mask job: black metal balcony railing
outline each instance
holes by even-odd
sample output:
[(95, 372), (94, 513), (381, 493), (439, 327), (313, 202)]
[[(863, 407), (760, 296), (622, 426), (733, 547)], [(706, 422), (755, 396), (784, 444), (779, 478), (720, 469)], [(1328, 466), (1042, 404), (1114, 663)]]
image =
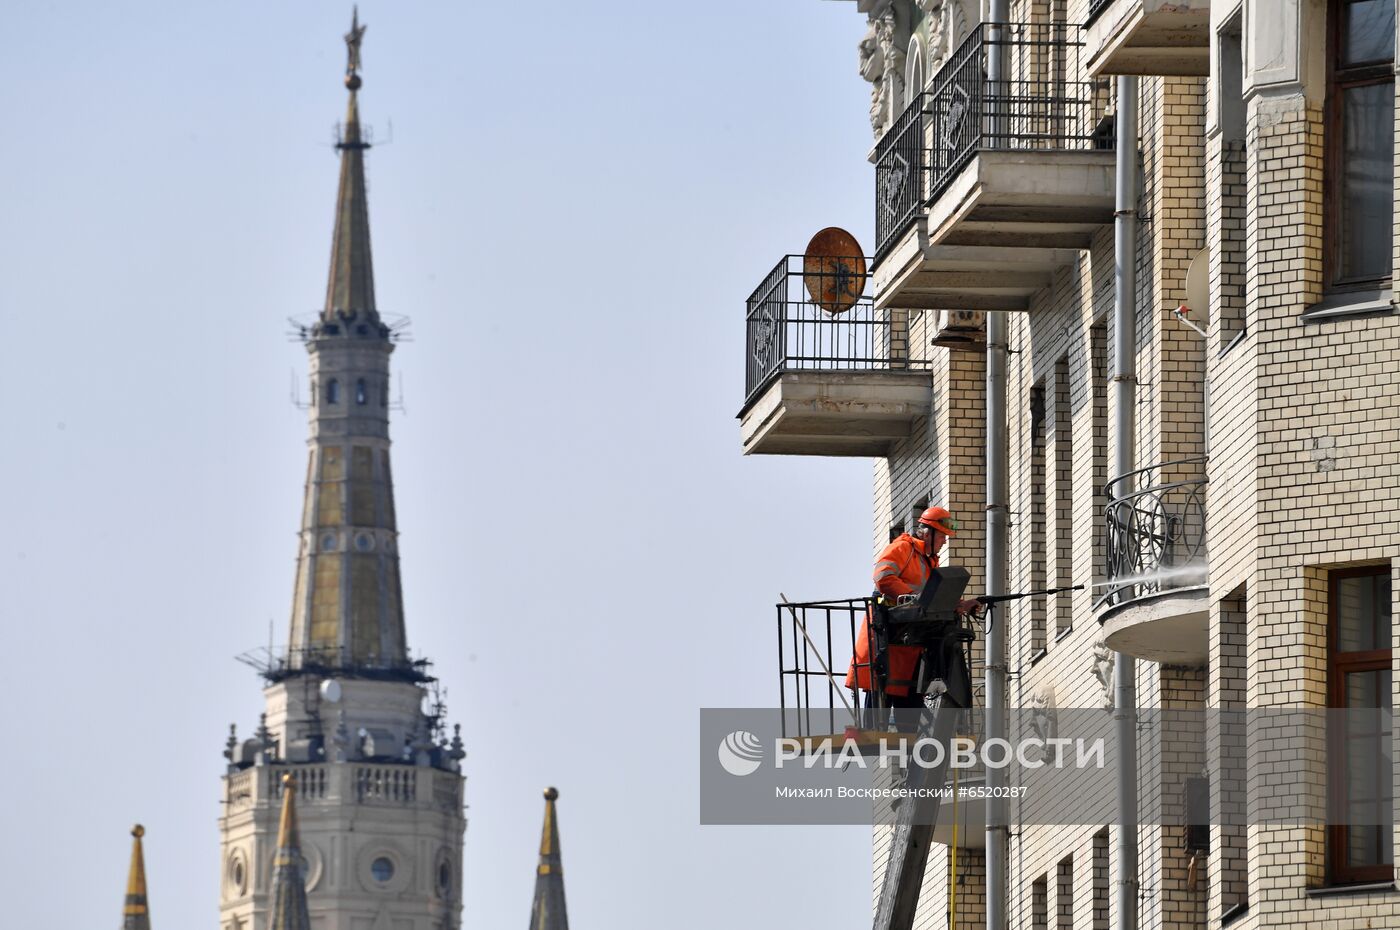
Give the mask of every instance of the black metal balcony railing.
[[(927, 90), (915, 97), (878, 143), (876, 153), (876, 256), (878, 260), (907, 230), (920, 210), (940, 196), (979, 151), (1085, 150), (1104, 147), (1104, 137), (1097, 133), (1092, 82), (1067, 80), (1078, 71), (1078, 51), (1082, 43), (1068, 38), (1071, 27), (1064, 24), (982, 24), (948, 57), (927, 85)], [(986, 78), (989, 56), (1005, 50), (1010, 79), (993, 82)]]
[(1201, 586), (1207, 579), (1205, 539), (1206, 497), (1205, 456), (1154, 465), (1114, 479), (1105, 486), (1107, 533), (1107, 581), (1111, 583), (1099, 606), (1115, 606), (1177, 589)]
[[(907, 361), (907, 334), (903, 328), (892, 324), (898, 312), (876, 310), (866, 291), (866, 278), (851, 274), (851, 268), (868, 266), (868, 259), (830, 260), (821, 268), (804, 268), (803, 255), (785, 255), (747, 300), (745, 354), (746, 363), (745, 406), (780, 372), (796, 370), (820, 370), (843, 371), (927, 367), (927, 361)], [(846, 309), (833, 313), (818, 305), (812, 294), (845, 295)]]

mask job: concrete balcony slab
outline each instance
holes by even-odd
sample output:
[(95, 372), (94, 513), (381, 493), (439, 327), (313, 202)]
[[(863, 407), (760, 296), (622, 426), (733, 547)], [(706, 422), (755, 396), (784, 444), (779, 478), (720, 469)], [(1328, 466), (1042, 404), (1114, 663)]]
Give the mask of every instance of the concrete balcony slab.
[(1032, 296), (1051, 283), (1056, 270), (1073, 265), (1079, 258), (1078, 249), (993, 246), (929, 245), (925, 222), (919, 222), (872, 271), (876, 309), (935, 310), (1028, 310)]
[(864, 371), (805, 370), (780, 372), (753, 399), (740, 414), (743, 453), (750, 454), (814, 455), (874, 457), (886, 455), (892, 442), (908, 437), (915, 421), (931, 414), (931, 378), (927, 371), (893, 369)]
[(981, 150), (930, 205), (925, 224), (930, 245), (1075, 250), (1088, 248), (1093, 233), (1113, 220), (1115, 153), (1111, 150), (1046, 150), (1007, 151)]
[(1210, 18), (1210, 0), (1110, 0), (1085, 29), (1086, 68), (1095, 77), (1116, 74), (1203, 76), (1209, 74)]
[(1103, 611), (1099, 616), (1108, 648), (1139, 658), (1167, 664), (1199, 666), (1208, 660), (1209, 589), (1206, 585), (1186, 588), (1168, 589), (1149, 596), (1115, 605)]

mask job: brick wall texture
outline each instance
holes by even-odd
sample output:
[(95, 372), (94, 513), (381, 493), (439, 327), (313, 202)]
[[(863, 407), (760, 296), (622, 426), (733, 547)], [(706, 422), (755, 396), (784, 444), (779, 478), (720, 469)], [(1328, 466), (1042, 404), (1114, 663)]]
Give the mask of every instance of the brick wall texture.
[[(1209, 569), (1207, 661), (1196, 667), (1137, 663), (1140, 704), (1164, 708), (1326, 706), (1327, 572), (1338, 567), (1388, 563), (1400, 593), (1400, 315), (1377, 314), (1304, 321), (1305, 311), (1323, 297), (1323, 97), (1304, 85), (1249, 96), (1246, 124), (1233, 133), (1207, 119), (1207, 77), (1143, 77), (1140, 82), (1142, 182), (1138, 243), (1136, 461), (1141, 468), (1208, 456), (1208, 462), (1162, 467), (1154, 481), (1208, 479), (1206, 533)], [(1010, 587), (1089, 582), (1105, 576), (1104, 488), (1118, 437), (1112, 423), (1114, 233), (1106, 224), (1023, 312), (1010, 314)], [(1249, 909), (1229, 927), (1400, 927), (1400, 893), (1309, 894), (1329, 881), (1320, 827), (1212, 828), (1212, 853), (1189, 860), (1179, 827), (1141, 827), (1139, 921), (1144, 930), (1221, 926), (1221, 917), (1247, 900)], [(980, 590), (984, 563), (984, 355), (928, 346), (931, 311), (909, 312), (910, 354), (935, 358), (932, 415), (874, 465), (872, 540), (877, 549), (914, 508), (929, 502), (948, 505), (965, 526), (944, 559), (968, 566)], [(1105, 928), (1114, 924), (1117, 825), (1026, 827), (1013, 834), (1010, 850), (1010, 912), (1012, 927)], [(1007, 610), (1011, 706), (1104, 707), (1105, 693), (1093, 660), (1103, 634), (1093, 591), (1082, 591)], [(1226, 757), (1220, 733), (1144, 733), (1140, 745), (1144, 792), (1179, 799), (1181, 779), (1211, 769), (1213, 805), (1221, 803), (1221, 780), (1248, 781), (1253, 805), (1321, 796), (1326, 782), (1326, 755), (1317, 747), (1303, 784), (1269, 775), (1267, 739), (1250, 738), (1244, 758)], [(949, 849), (939, 845), (931, 855), (917, 927), (948, 927)], [(958, 926), (980, 926), (986, 907), (982, 850), (960, 851)], [(1186, 300), (1186, 272), (1199, 259), (1209, 278), (1209, 307), (1192, 307), (1207, 336), (1185, 327), (1171, 311)], [(1020, 11), (1084, 22), (1087, 0)], [(874, 893), (882, 881), (888, 838), (876, 832), (873, 867)], [(1323, 36), (1305, 29), (1303, 59), (1321, 47)], [(1098, 88), (1109, 110), (1116, 108), (1111, 85)]]

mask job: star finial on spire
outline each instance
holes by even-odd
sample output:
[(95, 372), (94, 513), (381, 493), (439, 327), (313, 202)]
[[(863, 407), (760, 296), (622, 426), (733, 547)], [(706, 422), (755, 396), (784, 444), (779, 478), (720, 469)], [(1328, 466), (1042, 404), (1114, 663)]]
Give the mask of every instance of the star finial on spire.
[(358, 17), (358, 9), (357, 4), (353, 10), (351, 31), (344, 36), (347, 48), (346, 86), (353, 91), (358, 89), (361, 84), (361, 80), (358, 73), (361, 66), (360, 53), (360, 46), (367, 27), (359, 24)]

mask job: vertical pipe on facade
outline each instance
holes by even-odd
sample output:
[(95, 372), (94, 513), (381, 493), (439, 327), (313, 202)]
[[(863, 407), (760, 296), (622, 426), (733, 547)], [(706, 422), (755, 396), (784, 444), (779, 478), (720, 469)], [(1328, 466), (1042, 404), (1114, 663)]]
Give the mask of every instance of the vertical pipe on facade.
[[(985, 416), (986, 454), (986, 516), (985, 587), (987, 595), (1006, 594), (1007, 580), (1009, 490), (1008, 470), (1007, 379), (1008, 318), (1005, 311), (989, 311), (987, 317)], [(988, 784), (994, 796), (988, 800), (985, 859), (987, 896), (986, 913), (988, 930), (1008, 930), (1008, 802), (997, 789), (1006, 787), (1006, 769), (988, 767)], [(989, 32), (987, 83), (992, 99), (990, 135), (994, 144), (1005, 144), (1009, 128), (1009, 114), (1004, 111), (1010, 98), (1007, 82), (1011, 79), (1006, 25), (1010, 19), (1010, 0), (991, 0), (988, 6)], [(986, 739), (1007, 738), (1007, 635), (1006, 610), (987, 633), (985, 647)]]
[[(1120, 498), (1132, 490), (1126, 477), (1135, 469), (1136, 317), (1137, 201), (1139, 192), (1138, 125), (1138, 77), (1122, 75), (1117, 78), (1117, 118), (1115, 207), (1114, 398), (1115, 435), (1114, 471)], [(1138, 923), (1138, 820), (1135, 658), (1119, 651), (1114, 662), (1114, 718), (1119, 757), (1118, 783), (1119, 835), (1117, 893), (1117, 930), (1136, 930)]]

